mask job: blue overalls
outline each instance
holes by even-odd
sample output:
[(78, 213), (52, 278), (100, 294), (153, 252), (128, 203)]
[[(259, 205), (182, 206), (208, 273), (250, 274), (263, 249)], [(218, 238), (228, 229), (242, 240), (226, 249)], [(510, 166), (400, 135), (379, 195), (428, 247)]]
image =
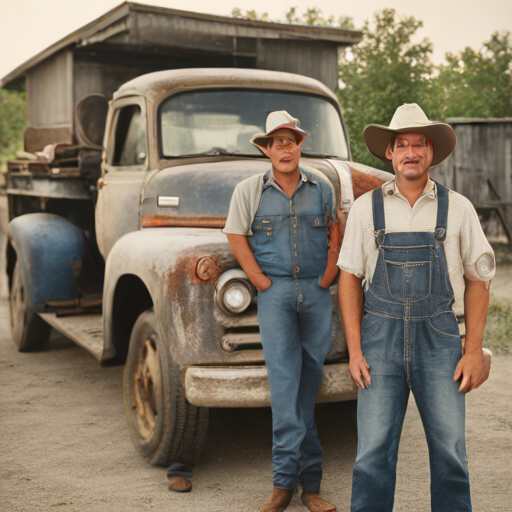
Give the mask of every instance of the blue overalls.
[(273, 429), (273, 487), (295, 489), (299, 478), (305, 492), (319, 490), (322, 474), (322, 450), (317, 437), (314, 413), (316, 397), (323, 375), (323, 365), (331, 344), (332, 334), (332, 304), (329, 290), (319, 285), (327, 264), (328, 243), (326, 217), (332, 214), (333, 206), (332, 192), (329, 185), (309, 172), (301, 170), (301, 180), (292, 197), (288, 197), (268, 172), (265, 178), (260, 203), (251, 228), (253, 235), (249, 237), (249, 244), (261, 269), (273, 282), (267, 290), (258, 293), (258, 316), (263, 348), (270, 386)]
[(459, 392), (459, 383), (453, 380), (455, 369), (462, 355), (462, 349), (456, 317), (452, 310), (454, 300), (444, 249), (448, 211), (448, 190), (437, 183), (438, 212), (435, 232), (408, 232), (386, 233), (382, 188), (372, 192), (375, 239), (379, 252), (373, 280), (365, 293), (364, 312), (361, 330), (361, 349), (371, 371), (371, 383), (368, 389), (360, 389), (358, 397), (358, 444), (353, 476), (351, 512), (391, 512), (393, 508), (398, 447), (410, 391), (414, 396), (422, 421), (428, 445), (431, 471), (431, 506), (433, 512), (454, 512), (471, 511), (470, 489), (465, 444), (465, 395)]

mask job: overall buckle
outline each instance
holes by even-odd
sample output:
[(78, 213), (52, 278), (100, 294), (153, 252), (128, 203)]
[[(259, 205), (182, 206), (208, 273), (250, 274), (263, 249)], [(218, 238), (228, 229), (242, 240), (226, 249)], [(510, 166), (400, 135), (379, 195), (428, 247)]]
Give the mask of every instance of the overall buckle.
[(436, 227), (435, 232), (435, 236), (436, 240), (441, 241), (442, 241), (445, 239), (446, 235), (446, 228), (444, 227)]

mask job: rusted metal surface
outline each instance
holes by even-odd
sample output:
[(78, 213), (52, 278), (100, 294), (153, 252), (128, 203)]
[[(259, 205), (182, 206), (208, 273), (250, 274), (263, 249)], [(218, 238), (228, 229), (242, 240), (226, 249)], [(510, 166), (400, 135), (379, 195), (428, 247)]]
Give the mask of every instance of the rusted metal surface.
[(394, 179), (394, 175), (389, 173), (351, 162), (348, 163), (351, 171), (353, 187), (354, 199), (356, 199), (365, 193), (379, 187), (387, 181)]
[(337, 103), (337, 98), (333, 91), (317, 80), (308, 77), (295, 74), (257, 69), (225, 68), (197, 68), (195, 69), (182, 69), (161, 71), (138, 77), (122, 85), (114, 95), (114, 100), (124, 97), (136, 95), (146, 97), (151, 103), (159, 103), (161, 99), (171, 94), (187, 90), (210, 88), (240, 88), (284, 90), (297, 91), (314, 94), (326, 97)]
[(88, 183), (82, 179), (71, 179), (67, 178), (55, 179), (39, 179), (31, 175), (19, 175), (7, 174), (7, 194), (48, 198), (90, 200), (90, 192)]
[(168, 215), (142, 215), (142, 227), (203, 227), (224, 228), (226, 221), (226, 217), (212, 217), (190, 216)]
[(69, 338), (92, 354), (96, 359), (101, 360), (103, 353), (103, 323), (101, 314), (87, 314), (62, 318), (58, 318), (55, 313), (39, 313), (42, 319)]
[(197, 262), (196, 269), (196, 273), (198, 277), (201, 281), (206, 282), (215, 283), (220, 275), (222, 271), (221, 262), (214, 256), (207, 256), (200, 258)]
[[(254, 366), (239, 368), (221, 368), (193, 367), (187, 368), (184, 379), (184, 386), (187, 399), (193, 405), (205, 407), (263, 407), (270, 406), (270, 391), (268, 381), (267, 370), (265, 366)], [(317, 403), (351, 400), (357, 398), (357, 387), (351, 378), (348, 368), (348, 363), (324, 365), (324, 377), (317, 398)]]

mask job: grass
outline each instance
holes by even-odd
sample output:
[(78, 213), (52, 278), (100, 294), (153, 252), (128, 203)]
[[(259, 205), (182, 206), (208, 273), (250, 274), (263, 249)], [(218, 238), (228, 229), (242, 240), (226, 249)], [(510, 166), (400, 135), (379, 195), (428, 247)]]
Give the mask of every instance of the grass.
[(490, 305), (485, 329), (483, 346), (490, 349), (494, 354), (512, 354), (512, 303), (493, 301)]

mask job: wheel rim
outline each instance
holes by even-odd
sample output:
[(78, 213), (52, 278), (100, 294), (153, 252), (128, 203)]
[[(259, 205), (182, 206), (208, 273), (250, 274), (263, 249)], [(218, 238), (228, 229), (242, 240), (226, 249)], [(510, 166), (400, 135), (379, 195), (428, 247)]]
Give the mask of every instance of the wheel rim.
[(18, 263), (16, 263), (13, 274), (10, 297), (10, 314), (12, 334), (15, 342), (19, 342), (21, 338), (22, 333), (25, 321), (26, 310), (26, 306), (24, 294), (24, 289), (21, 277), (20, 267)]
[(153, 337), (148, 337), (145, 341), (142, 349), (140, 353), (134, 378), (134, 404), (133, 408), (136, 414), (139, 428), (140, 435), (144, 440), (148, 441), (153, 437), (156, 427), (158, 416), (158, 407), (161, 390), (161, 376), (159, 355), (157, 350), (155, 341)]

